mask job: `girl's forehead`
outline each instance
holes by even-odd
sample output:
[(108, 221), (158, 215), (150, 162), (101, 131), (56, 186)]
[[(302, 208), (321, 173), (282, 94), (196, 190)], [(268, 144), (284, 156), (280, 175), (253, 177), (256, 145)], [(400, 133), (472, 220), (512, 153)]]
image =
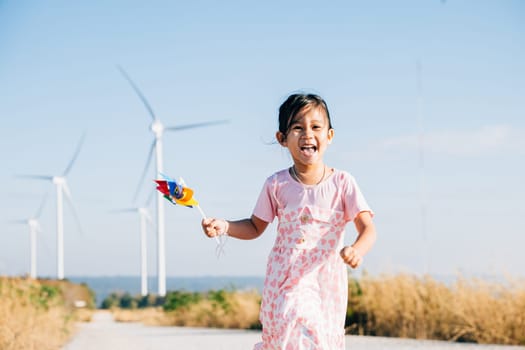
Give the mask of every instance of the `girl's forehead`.
[(328, 118), (325, 111), (324, 110), (321, 106), (315, 106), (309, 105), (304, 107), (296, 113), (292, 120), (292, 123), (300, 122), (304, 120), (305, 118), (317, 121), (327, 121)]

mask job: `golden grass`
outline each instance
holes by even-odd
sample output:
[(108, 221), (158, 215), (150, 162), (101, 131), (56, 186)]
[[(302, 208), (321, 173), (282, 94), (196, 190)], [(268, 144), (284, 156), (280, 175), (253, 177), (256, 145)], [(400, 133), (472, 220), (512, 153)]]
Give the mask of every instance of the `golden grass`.
[[(37, 280), (21, 278), (0, 277), (0, 349), (6, 350), (33, 349), (43, 350), (60, 348), (72, 334), (74, 323), (78, 319), (76, 313), (67, 306), (62, 295), (59, 290), (44, 284)], [(89, 318), (85, 310), (84, 319)]]
[(170, 326), (170, 320), (166, 316), (166, 315), (161, 307), (146, 307), (148, 308), (134, 309), (128, 309), (114, 308), (110, 309), (112, 313), (115, 320), (119, 322), (140, 322), (147, 325), (158, 326)]
[(85, 323), (91, 322), (94, 314), (94, 309), (88, 308), (82, 308), (80, 309), (76, 309), (74, 312), (74, 318), (76, 322), (87, 322)]
[(196, 305), (167, 313), (167, 317), (171, 320), (171, 324), (179, 326), (196, 326), (220, 328), (242, 328), (240, 329), (250, 328), (258, 322), (260, 296), (255, 292), (230, 292), (226, 294), (226, 302), (229, 306), (225, 308), (211, 300), (200, 300)]
[(355, 312), (350, 319), (355, 323), (349, 327), (354, 333), (385, 336), (451, 340), (484, 343), (520, 345), (525, 344), (525, 283), (516, 282), (505, 284), (488, 282), (474, 279), (470, 280), (460, 278), (453, 284), (448, 286), (429, 277), (419, 278), (407, 275), (372, 277), (365, 276), (357, 284), (351, 282), (349, 308)]
[[(420, 277), (404, 274), (373, 277), (366, 275), (359, 280), (351, 279), (349, 285), (349, 300), (347, 316), (347, 333), (357, 334), (424, 339), (433, 339), (468, 342), (516, 345), (525, 345), (525, 281), (517, 281), (504, 283), (496, 283), (475, 279), (458, 278), (453, 284), (446, 284), (429, 277)], [(258, 317), (261, 296), (256, 292), (225, 291), (221, 290), (196, 295), (191, 293), (173, 292), (171, 299), (167, 296), (165, 305), (172, 305), (165, 311), (162, 307), (131, 310), (112, 309), (116, 319), (125, 322), (134, 322), (138, 321), (151, 325), (165, 325), (225, 328), (259, 328)]]
[(175, 326), (209, 327), (218, 328), (239, 328), (243, 329), (256, 327), (258, 323), (260, 296), (256, 291), (233, 291), (224, 293), (225, 299), (223, 303), (217, 303), (216, 301), (204, 298), (187, 306), (179, 308), (174, 311), (164, 311), (159, 307), (156, 308), (152, 307), (142, 309), (128, 310), (115, 308), (111, 310), (114, 316), (115, 320), (122, 322), (140, 322), (150, 325)]

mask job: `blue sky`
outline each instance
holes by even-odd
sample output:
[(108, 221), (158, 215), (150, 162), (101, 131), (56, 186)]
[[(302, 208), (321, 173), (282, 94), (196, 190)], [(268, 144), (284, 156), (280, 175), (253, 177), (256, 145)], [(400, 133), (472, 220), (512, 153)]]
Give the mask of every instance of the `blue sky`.
[[(226, 119), (229, 124), (164, 134), (164, 161), (166, 174), (186, 179), (207, 215), (234, 219), (249, 216), (265, 177), (291, 164), (287, 153), (272, 142), (277, 125), (277, 108), (291, 91), (317, 92), (328, 101), (336, 134), (325, 163), (353, 173), (376, 214), (378, 241), (362, 268), (374, 274), (395, 272), (524, 276), (525, 208), (523, 204), (525, 171), (525, 4), (521, 1), (386, 1), (267, 1), (130, 2), (0, 1), (0, 243), (0, 274), (17, 275), (29, 272), (29, 228), (9, 222), (34, 216), (45, 193), (49, 194), (40, 218), (42, 230), (38, 238), (38, 274), (56, 276), (55, 192), (52, 183), (17, 179), (15, 174), (60, 174), (66, 167), (82, 134), (86, 131), (85, 143), (67, 179), (83, 231), (78, 230), (69, 207), (65, 207), (65, 275), (131, 275), (139, 273), (139, 218), (133, 214), (114, 214), (111, 210), (144, 205), (154, 183), (144, 182), (136, 203), (132, 201), (153, 137), (148, 112), (115, 66), (124, 67), (148, 99), (158, 118), (167, 126)], [(256, 241), (227, 241), (226, 254), (217, 261), (214, 242), (202, 235), (198, 210), (166, 204), (167, 276), (216, 275), (264, 275), (266, 257), (275, 237), (274, 224)], [(155, 276), (156, 242), (153, 229), (149, 230), (149, 272)], [(346, 241), (351, 242), (356, 232), (349, 224)], [(151, 167), (147, 179), (155, 177)]]

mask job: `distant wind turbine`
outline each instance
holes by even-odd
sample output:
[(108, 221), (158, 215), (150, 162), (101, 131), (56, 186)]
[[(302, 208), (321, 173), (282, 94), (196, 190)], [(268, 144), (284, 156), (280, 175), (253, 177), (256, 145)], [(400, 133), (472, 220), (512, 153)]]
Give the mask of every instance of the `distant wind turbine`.
[(423, 268), (424, 274), (429, 274), (429, 256), (430, 252), (429, 247), (429, 242), (427, 228), (427, 215), (425, 173), (425, 152), (424, 154), (425, 144), (424, 117), (422, 111), (423, 105), (422, 82), (422, 65), (420, 61), (417, 61), (416, 67), (417, 89), (417, 111), (418, 133), (418, 144), (417, 142), (418, 152), (419, 180), (419, 200), (421, 221), (420, 222), (424, 248), (423, 253), (424, 264)]
[(29, 228), (30, 236), (30, 277), (36, 280), (37, 276), (37, 234), (41, 232), (41, 227), (39, 221), (38, 221), (48, 195), (45, 195), (35, 215), (28, 219), (16, 220), (12, 221), (12, 223), (19, 224), (27, 224)]
[(148, 275), (147, 262), (147, 231), (146, 229), (148, 221), (151, 225), (153, 223), (152, 219), (146, 207), (138, 207), (134, 208), (128, 208), (112, 211), (115, 213), (119, 213), (134, 212), (139, 214), (140, 222), (140, 245), (141, 267), (141, 295), (144, 296), (148, 295), (148, 283), (147, 279)]
[(54, 176), (44, 175), (19, 175), (16, 177), (23, 178), (51, 181), (56, 187), (57, 231), (57, 278), (61, 280), (64, 279), (64, 239), (63, 216), (63, 194), (65, 194), (70, 205), (75, 219), (80, 229), (80, 223), (74, 206), (72, 200), (71, 192), (67, 184), (66, 177), (71, 170), (78, 156), (85, 138), (85, 132), (81, 138), (74, 154), (71, 160), (61, 175)]
[[(163, 170), (163, 159), (162, 138), (164, 131), (177, 131), (194, 128), (226, 123), (228, 120), (223, 120), (207, 122), (188, 124), (179, 126), (165, 127), (162, 123), (156, 116), (152, 108), (147, 100), (140, 90), (130, 77), (122, 67), (116, 66), (141, 100), (152, 119), (150, 129), (154, 134), (154, 139), (150, 147), (147, 160), (139, 184), (135, 193), (134, 199), (136, 199), (142, 183), (150, 164), (153, 152), (155, 149), (156, 159), (156, 168), (155, 179)], [(166, 296), (166, 280), (165, 245), (165, 228), (164, 205), (164, 200), (160, 191), (157, 195), (156, 209), (157, 207), (157, 250), (158, 264), (157, 268), (158, 280), (158, 296)]]

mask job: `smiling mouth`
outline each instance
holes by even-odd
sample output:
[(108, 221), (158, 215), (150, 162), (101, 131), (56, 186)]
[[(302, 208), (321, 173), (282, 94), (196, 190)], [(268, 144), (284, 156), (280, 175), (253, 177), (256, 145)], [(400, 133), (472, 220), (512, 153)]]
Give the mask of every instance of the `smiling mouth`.
[(313, 145), (308, 145), (310, 146), (304, 146), (300, 147), (300, 150), (305, 153), (313, 153), (317, 151), (317, 146)]

